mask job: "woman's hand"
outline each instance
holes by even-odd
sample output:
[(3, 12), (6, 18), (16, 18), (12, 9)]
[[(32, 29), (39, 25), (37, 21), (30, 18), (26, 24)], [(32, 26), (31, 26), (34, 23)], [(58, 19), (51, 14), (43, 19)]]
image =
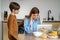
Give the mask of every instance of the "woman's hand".
[(41, 16), (39, 15), (38, 14), (38, 19), (40, 19), (40, 23), (42, 24), (43, 20)]
[(38, 15), (38, 19), (40, 19), (40, 15)]
[(32, 17), (30, 19), (30, 23), (31, 25), (34, 21)]

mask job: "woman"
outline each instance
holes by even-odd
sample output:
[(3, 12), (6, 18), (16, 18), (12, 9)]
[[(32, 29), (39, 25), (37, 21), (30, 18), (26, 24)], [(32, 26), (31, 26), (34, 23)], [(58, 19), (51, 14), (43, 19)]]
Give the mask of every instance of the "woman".
[(39, 9), (37, 7), (33, 7), (31, 10), (29, 17), (30, 18), (27, 18), (24, 22), (24, 26), (26, 33), (31, 33), (37, 31), (37, 25), (42, 23), (39, 13)]

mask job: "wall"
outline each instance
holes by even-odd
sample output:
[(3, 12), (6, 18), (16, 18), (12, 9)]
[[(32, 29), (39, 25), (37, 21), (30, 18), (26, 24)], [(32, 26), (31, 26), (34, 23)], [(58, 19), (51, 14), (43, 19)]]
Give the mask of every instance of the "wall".
[[(2, 1), (2, 14), (6, 9), (10, 14), (10, 11), (8, 7), (10, 2), (13, 1), (14, 1), (18, 2), (21, 6), (19, 14), (17, 14), (17, 19), (22, 19), (26, 16), (24, 15), (28, 15), (32, 7), (38, 7), (40, 11), (40, 16), (41, 14), (42, 18), (47, 18), (47, 14), (49, 9), (50, 9), (52, 13), (51, 12), (51, 16), (52, 16), (56, 19), (54, 20), (59, 20), (60, 8), (60, 0), (5, 0), (7, 1), (3, 0)], [(22, 15), (23, 15), (23, 16), (22, 17)]]
[(0, 1), (0, 40), (2, 40), (2, 27), (1, 16), (1, 0)]

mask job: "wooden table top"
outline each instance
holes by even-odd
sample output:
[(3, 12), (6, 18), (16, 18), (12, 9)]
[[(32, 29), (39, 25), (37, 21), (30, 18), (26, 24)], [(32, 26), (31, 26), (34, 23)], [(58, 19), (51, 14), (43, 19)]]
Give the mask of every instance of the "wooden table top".
[(60, 38), (58, 39), (50, 39), (48, 38), (44, 39), (37, 37), (35, 37), (31, 35), (19, 34), (18, 35), (18, 40), (60, 40)]

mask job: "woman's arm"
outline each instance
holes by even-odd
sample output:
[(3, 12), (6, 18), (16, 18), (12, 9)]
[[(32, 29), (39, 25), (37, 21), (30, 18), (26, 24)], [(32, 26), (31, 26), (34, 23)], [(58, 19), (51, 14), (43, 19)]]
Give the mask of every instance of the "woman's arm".
[(31, 25), (30, 24), (28, 19), (27, 18), (24, 22), (24, 28), (27, 33), (31, 33), (32, 32), (30, 28)]

